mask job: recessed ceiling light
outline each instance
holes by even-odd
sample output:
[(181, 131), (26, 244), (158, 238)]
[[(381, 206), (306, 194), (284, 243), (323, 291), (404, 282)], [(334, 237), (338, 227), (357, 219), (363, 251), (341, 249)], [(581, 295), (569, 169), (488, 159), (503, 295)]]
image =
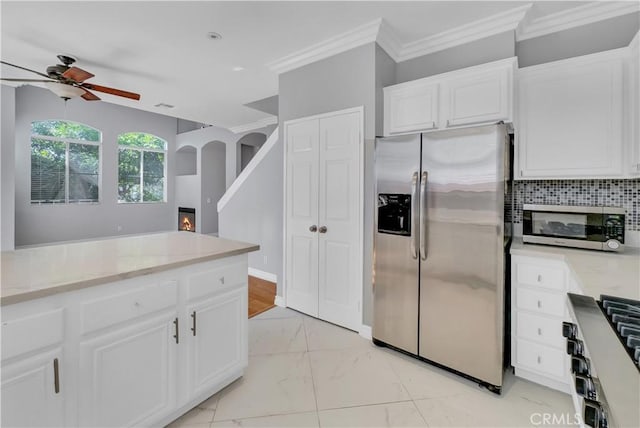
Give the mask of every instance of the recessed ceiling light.
[(223, 37), (218, 33), (214, 32), (210, 32), (206, 34), (209, 39), (215, 40), (219, 40)]
[(154, 107), (165, 108), (169, 109), (174, 108), (174, 105), (163, 103), (162, 102), (155, 105), (154, 106)]
[(245, 68), (240, 66), (236, 66), (238, 67), (233, 67), (232, 70), (235, 71), (241, 71), (245, 70)]

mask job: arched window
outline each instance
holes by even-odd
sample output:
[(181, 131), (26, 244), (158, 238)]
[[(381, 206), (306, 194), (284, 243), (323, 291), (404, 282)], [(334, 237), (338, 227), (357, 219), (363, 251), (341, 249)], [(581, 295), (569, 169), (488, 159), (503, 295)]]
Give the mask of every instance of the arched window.
[(118, 189), (118, 202), (123, 203), (156, 202), (166, 202), (166, 187), (165, 183), (166, 171), (166, 158), (167, 144), (165, 140), (151, 134), (134, 132), (118, 135), (119, 154)]
[(101, 132), (84, 124), (60, 120), (32, 121), (31, 128), (31, 204), (79, 203), (99, 203), (100, 169), (100, 154)]

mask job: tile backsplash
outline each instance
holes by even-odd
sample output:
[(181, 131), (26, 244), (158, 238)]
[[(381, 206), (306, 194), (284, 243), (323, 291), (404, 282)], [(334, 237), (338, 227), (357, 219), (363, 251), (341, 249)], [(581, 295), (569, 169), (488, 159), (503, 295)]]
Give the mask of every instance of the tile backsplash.
[(640, 179), (624, 180), (547, 180), (517, 181), (513, 183), (513, 222), (517, 224), (522, 222), (522, 208), (524, 204), (573, 205), (622, 207), (626, 208), (626, 230), (631, 231), (640, 231)]

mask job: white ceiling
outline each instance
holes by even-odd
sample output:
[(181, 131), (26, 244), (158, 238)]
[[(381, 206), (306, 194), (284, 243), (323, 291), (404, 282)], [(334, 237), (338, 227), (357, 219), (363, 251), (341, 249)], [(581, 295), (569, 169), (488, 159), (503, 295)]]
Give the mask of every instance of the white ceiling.
[[(78, 59), (77, 66), (96, 75), (89, 82), (140, 93), (140, 102), (97, 93), (104, 101), (228, 128), (269, 118), (267, 114), (242, 105), (277, 94), (279, 77), (265, 65), (295, 52), (380, 18), (384, 19), (403, 44), (426, 37), (529, 3), (516, 1), (316, 2), (289, 1), (283, 2), (208, 1), (104, 2), (83, 1), (61, 2), (1, 1), (1, 60), (44, 72), (47, 66), (57, 63), (56, 54), (70, 54)], [(533, 19), (580, 5), (586, 2), (547, 1), (535, 2), (527, 17)], [(38, 78), (27, 72), (3, 66), (2, 77)], [(220, 33), (223, 40), (213, 41), (206, 37), (211, 30)], [(161, 102), (174, 105), (170, 110), (153, 106)], [(244, 71), (233, 71), (233, 67), (245, 67)]]

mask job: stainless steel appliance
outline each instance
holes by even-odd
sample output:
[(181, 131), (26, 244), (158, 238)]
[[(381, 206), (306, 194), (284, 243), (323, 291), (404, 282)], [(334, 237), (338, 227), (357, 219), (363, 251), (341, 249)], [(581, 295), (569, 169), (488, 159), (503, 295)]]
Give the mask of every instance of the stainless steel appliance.
[(541, 205), (523, 204), (523, 242), (609, 251), (622, 251), (624, 242), (625, 228), (625, 208), (610, 207)]
[(505, 277), (505, 245), (509, 241), (505, 235), (504, 202), (510, 172), (509, 137), (503, 124), (479, 127), (377, 139), (375, 157), (377, 206), (375, 242), (373, 339), (376, 344), (392, 347), (477, 380), (495, 392), (500, 392), (503, 376)]
[(582, 416), (584, 425), (595, 428), (640, 427), (640, 413), (638, 407), (640, 400), (640, 301), (604, 295), (597, 302), (593, 297), (568, 293), (568, 306), (573, 322), (564, 322), (562, 328), (563, 336), (567, 338), (567, 352), (570, 356), (569, 368), (572, 376), (571, 392), (577, 414)]

